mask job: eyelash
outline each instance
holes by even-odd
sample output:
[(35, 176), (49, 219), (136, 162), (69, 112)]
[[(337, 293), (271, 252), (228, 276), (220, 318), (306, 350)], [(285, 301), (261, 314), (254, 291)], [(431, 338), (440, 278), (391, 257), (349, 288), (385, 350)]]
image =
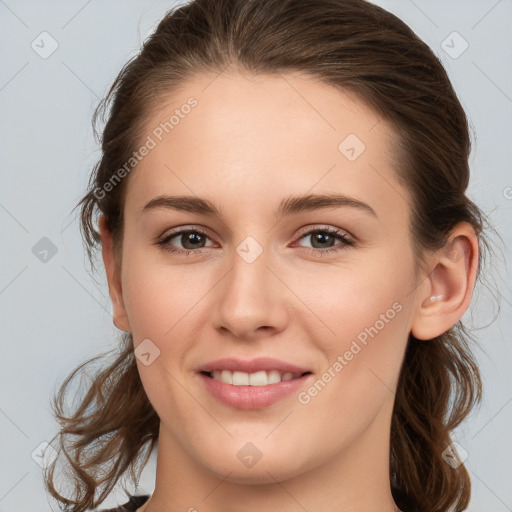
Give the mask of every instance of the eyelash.
[[(323, 228), (316, 228), (303, 233), (300, 235), (299, 240), (307, 236), (318, 233), (328, 233), (344, 243), (325, 249), (303, 248), (305, 252), (316, 256), (325, 254), (326, 253), (332, 253), (341, 251), (356, 245), (356, 242), (339, 231), (332, 228), (325, 227)], [(208, 238), (210, 238), (206, 232), (197, 228), (192, 229), (188, 228), (174, 231), (155, 243), (163, 250), (178, 255), (190, 256), (195, 255), (200, 255), (205, 248), (196, 249), (196, 250), (174, 248), (168, 243), (171, 239), (179, 235), (187, 233), (195, 233), (200, 234)]]

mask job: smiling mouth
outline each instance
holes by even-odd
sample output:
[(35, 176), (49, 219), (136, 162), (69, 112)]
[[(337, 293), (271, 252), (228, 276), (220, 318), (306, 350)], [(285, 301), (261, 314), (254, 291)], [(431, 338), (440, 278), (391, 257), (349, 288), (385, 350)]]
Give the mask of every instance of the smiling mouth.
[(210, 372), (202, 371), (200, 373), (207, 376), (212, 379), (220, 381), (226, 384), (230, 384), (236, 386), (265, 386), (279, 383), (285, 381), (295, 380), (312, 373), (308, 371), (301, 373), (282, 372), (278, 370), (271, 370), (267, 371), (263, 370), (252, 373), (248, 373), (239, 371), (221, 370), (215, 370)]

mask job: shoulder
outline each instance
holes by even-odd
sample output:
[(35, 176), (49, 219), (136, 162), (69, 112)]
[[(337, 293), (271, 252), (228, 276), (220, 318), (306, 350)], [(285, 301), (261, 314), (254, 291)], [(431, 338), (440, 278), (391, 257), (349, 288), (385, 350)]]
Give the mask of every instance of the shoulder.
[(131, 496), (128, 502), (115, 508), (105, 509), (99, 509), (95, 512), (134, 512), (140, 507), (149, 499), (150, 495), (138, 495), (136, 496)]

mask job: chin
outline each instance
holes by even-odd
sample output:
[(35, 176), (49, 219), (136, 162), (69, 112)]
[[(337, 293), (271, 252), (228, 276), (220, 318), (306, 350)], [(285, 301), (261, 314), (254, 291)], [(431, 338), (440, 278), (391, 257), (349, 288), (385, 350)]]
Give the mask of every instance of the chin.
[[(289, 469), (285, 469), (280, 465), (259, 463), (251, 468), (233, 467), (232, 461), (221, 468), (209, 468), (209, 470), (214, 472), (217, 476), (223, 480), (237, 484), (256, 485), (261, 485), (274, 484), (291, 478), (296, 475), (291, 473)], [(298, 470), (297, 474), (301, 473)]]
[(234, 483), (256, 485), (273, 484), (293, 478), (307, 471), (315, 465), (312, 461), (309, 465), (306, 460), (297, 460), (297, 453), (276, 453), (275, 448), (269, 453), (269, 447), (258, 454), (254, 447), (246, 445), (231, 456), (229, 452), (224, 451), (215, 458), (216, 463), (212, 464), (212, 459), (200, 461), (205, 468), (219, 478)]

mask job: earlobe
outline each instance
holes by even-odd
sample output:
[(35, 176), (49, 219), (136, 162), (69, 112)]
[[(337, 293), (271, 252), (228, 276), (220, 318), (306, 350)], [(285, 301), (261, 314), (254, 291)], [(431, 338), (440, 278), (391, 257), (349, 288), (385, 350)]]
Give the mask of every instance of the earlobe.
[(411, 334), (416, 338), (422, 340), (429, 340), (441, 335), (458, 322), (468, 308), (472, 295), (476, 279), (479, 249), (478, 240), (472, 226), (467, 223), (460, 223), (451, 233), (445, 246), (431, 255), (430, 268), (434, 269), (427, 275), (423, 284), (417, 293), (418, 303), (411, 329)]
[(112, 302), (113, 310), (113, 322), (116, 327), (121, 330), (127, 332), (131, 332), (123, 299), (120, 269), (116, 262), (113, 247), (113, 241), (111, 233), (109, 229), (105, 215), (101, 215), (98, 222), (99, 226), (102, 249), (102, 256), (108, 283), (110, 297)]
[(437, 301), (443, 300), (445, 295), (441, 294), (440, 295), (434, 296), (429, 297), (423, 302), (422, 307), (425, 307)]

